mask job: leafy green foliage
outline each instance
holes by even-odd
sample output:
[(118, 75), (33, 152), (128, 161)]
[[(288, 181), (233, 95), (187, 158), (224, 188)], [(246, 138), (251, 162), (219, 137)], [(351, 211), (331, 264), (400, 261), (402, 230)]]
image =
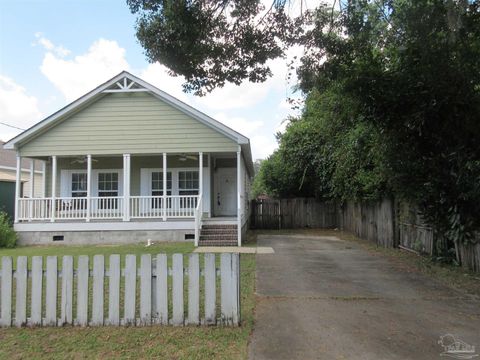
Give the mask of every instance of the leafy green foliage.
[(291, 119), (284, 134), (278, 135), (280, 148), (263, 163), (257, 181), (261, 181), (269, 193), (275, 196), (315, 196), (319, 198), (359, 199), (379, 199), (387, 192), (387, 179), (384, 167), (383, 146), (379, 132), (370, 124), (353, 118), (356, 114), (356, 103), (342, 94), (340, 86), (333, 86), (323, 93), (313, 90), (308, 97), (302, 116), (297, 119)]
[(183, 75), (186, 79), (185, 89), (201, 94), (216, 87), (222, 87), (227, 81), (237, 84), (246, 79), (252, 82), (263, 82), (272, 74), (267, 61), (283, 55), (284, 45), (293, 34), (303, 29), (285, 14), (285, 1), (273, 1), (271, 8), (266, 9), (259, 0), (200, 0), (188, 1), (166, 0), (126, 0), (133, 14), (138, 14), (137, 27), (137, 38), (145, 49), (147, 58), (153, 62), (158, 61), (165, 65), (176, 75)]
[(17, 240), (17, 236), (16, 232), (12, 229), (11, 223), (8, 216), (5, 212), (0, 212), (0, 247), (11, 248), (15, 248)]
[(446, 256), (460, 244), (474, 241), (474, 235), (480, 228), (480, 42), (480, 0), (359, 0), (341, 1), (339, 10), (323, 4), (295, 19), (288, 15), (286, 1), (273, 1), (271, 11), (265, 11), (259, 1), (213, 0), (182, 1), (128, 0), (131, 10), (139, 15), (137, 35), (150, 60), (163, 62), (176, 74), (184, 75), (187, 80), (186, 89), (202, 93), (227, 82), (263, 81), (271, 74), (266, 61), (283, 55), (286, 47), (292, 44), (304, 45), (305, 53), (297, 70), (299, 89), (307, 95), (304, 110), (299, 119), (292, 119), (285, 133), (278, 136), (279, 149), (262, 164), (257, 187), (277, 196), (311, 196), (346, 199), (374, 199), (390, 195), (418, 205), (424, 218), (438, 233), (439, 256)]

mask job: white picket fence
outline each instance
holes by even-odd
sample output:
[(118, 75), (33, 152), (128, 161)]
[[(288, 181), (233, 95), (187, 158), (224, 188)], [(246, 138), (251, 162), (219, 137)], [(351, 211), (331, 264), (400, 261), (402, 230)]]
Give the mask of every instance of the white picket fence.
[(133, 255), (125, 255), (125, 267), (121, 269), (120, 255), (110, 255), (108, 270), (105, 265), (105, 258), (102, 254), (93, 256), (93, 267), (90, 271), (88, 256), (79, 256), (75, 270), (73, 256), (63, 256), (61, 271), (58, 267), (58, 258), (54, 256), (47, 256), (45, 267), (41, 256), (32, 257), (30, 271), (28, 267), (28, 258), (22, 255), (16, 259), (16, 270), (13, 270), (13, 258), (2, 256), (0, 276), (0, 323), (2, 327), (18, 326), (57, 326), (70, 325), (87, 326), (120, 325), (143, 326), (157, 324), (168, 325), (238, 325), (240, 321), (240, 271), (239, 254), (229, 254), (225, 253), (220, 255), (220, 268), (216, 269), (216, 254), (204, 254), (204, 266), (200, 266), (199, 254), (188, 254), (188, 267), (184, 269), (184, 256), (180, 254), (173, 254), (169, 268), (167, 255), (159, 254), (152, 258), (150, 254), (141, 255), (139, 268), (137, 268), (137, 257)]

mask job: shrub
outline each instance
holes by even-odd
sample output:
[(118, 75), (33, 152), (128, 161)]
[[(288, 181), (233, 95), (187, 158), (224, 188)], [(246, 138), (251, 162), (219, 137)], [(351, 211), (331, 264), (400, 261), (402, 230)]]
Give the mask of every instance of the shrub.
[(17, 238), (17, 234), (13, 229), (7, 213), (3, 212), (0, 212), (0, 247), (13, 248), (16, 246)]

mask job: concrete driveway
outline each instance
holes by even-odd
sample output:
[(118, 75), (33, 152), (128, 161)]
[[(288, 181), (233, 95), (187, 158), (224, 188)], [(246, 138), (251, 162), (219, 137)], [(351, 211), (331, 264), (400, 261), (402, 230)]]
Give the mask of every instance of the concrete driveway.
[(380, 255), (371, 254), (355, 243), (344, 241), (334, 237), (322, 237), (298, 235), (261, 235), (258, 240), (258, 246), (272, 246), (276, 253), (271, 255), (257, 255), (257, 295), (256, 322), (249, 349), (249, 358), (257, 359), (440, 359), (444, 350), (438, 342), (442, 335), (451, 334), (458, 339), (476, 347), (476, 354), (480, 354), (480, 300), (448, 288), (419, 273), (402, 271)]

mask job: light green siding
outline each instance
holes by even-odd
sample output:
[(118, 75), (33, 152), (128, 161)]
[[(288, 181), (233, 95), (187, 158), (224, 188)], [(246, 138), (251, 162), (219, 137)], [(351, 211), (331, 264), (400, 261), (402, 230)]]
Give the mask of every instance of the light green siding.
[(236, 151), (238, 147), (236, 143), (222, 134), (197, 120), (190, 117), (159, 99), (147, 93), (120, 93), (107, 95), (26, 143), (19, 148), (20, 155), (25, 156), (77, 155), (90, 154), (94, 155), (119, 154), (151, 154), (163, 152), (225, 152)]

